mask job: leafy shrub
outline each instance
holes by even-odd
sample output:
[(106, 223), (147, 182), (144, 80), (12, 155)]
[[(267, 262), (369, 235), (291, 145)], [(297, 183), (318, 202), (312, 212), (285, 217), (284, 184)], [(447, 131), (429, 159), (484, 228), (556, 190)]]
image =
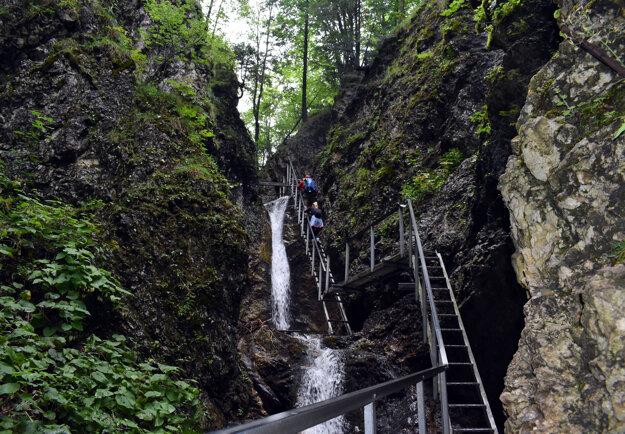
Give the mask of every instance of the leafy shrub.
[(132, 430), (136, 432), (175, 431), (189, 429), (199, 416), (198, 391), (188, 383), (170, 378), (179, 368), (156, 363), (140, 362), (120, 334), (106, 340), (93, 335), (85, 337), (82, 321), (90, 314), (85, 303), (87, 297), (99, 299), (101, 303), (118, 304), (121, 294), (128, 294), (108, 271), (98, 267), (96, 259), (101, 253), (93, 239), (98, 228), (75, 209), (59, 202), (46, 202), (26, 195), (0, 171), (0, 282), (0, 383), (0, 429), (4, 432), (31, 432), (37, 430), (60, 432), (92, 432)]

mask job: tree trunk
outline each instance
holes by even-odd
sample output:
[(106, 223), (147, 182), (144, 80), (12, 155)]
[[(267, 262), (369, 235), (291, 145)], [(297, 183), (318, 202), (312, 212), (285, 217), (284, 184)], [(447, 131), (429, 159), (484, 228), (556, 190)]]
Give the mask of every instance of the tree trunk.
[(254, 139), (255, 143), (258, 143), (260, 132), (260, 128), (259, 115), (263, 92), (266, 69), (266, 65), (268, 56), (268, 51), (270, 34), (270, 30), (272, 18), (272, 7), (270, 6), (268, 19), (267, 24), (267, 31), (265, 51), (263, 59), (262, 67), (260, 73), (260, 85), (258, 94), (257, 103), (255, 106), (255, 112), (254, 114), (255, 120)]
[(355, 0), (355, 14), (354, 18), (355, 26), (355, 42), (354, 40), (355, 46), (355, 67), (360, 67), (360, 51), (361, 45), (360, 41), (361, 35), (361, 0)]
[(308, 33), (309, 21), (308, 6), (309, 2), (306, 0), (305, 4), (304, 19), (304, 36), (303, 59), (302, 89), (302, 102), (301, 113), (302, 121), (307, 121), (307, 103), (306, 99), (307, 95), (307, 76), (308, 54)]

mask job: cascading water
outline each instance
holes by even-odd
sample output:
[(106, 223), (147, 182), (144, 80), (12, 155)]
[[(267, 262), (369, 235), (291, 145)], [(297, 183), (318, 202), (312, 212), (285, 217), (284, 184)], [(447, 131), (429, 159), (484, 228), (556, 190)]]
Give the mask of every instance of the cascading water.
[[(338, 396), (343, 392), (344, 367), (340, 352), (329, 348), (322, 348), (320, 338), (312, 336), (298, 337), (308, 345), (307, 361), (308, 365), (298, 391), (298, 406), (300, 407)], [(345, 423), (343, 415), (303, 431), (306, 434), (342, 434)]]
[[(322, 348), (320, 338), (312, 336), (303, 336), (295, 335), (307, 345), (307, 365), (298, 392), (298, 406), (307, 405), (341, 395), (344, 373), (343, 360), (339, 351), (327, 348)], [(290, 325), (290, 270), (285, 246), (283, 240), (283, 226), (285, 210), (290, 196), (285, 196), (265, 204), (270, 216), (272, 231), (272, 316), (275, 327), (279, 329), (288, 329)], [(344, 432), (345, 419), (341, 416), (309, 429), (303, 432), (309, 434), (339, 434)]]
[(289, 196), (284, 196), (266, 204), (270, 217), (272, 232), (272, 270), (271, 274), (272, 284), (272, 317), (275, 327), (279, 329), (288, 329), (290, 325), (289, 303), (290, 299), (290, 270), (285, 246), (283, 240), (283, 224), (285, 211), (289, 200)]

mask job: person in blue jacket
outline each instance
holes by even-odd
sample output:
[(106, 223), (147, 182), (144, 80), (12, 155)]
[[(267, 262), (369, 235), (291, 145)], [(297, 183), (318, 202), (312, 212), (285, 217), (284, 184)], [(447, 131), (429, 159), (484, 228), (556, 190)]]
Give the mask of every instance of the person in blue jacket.
[(310, 219), (310, 223), (313, 234), (316, 239), (319, 240), (319, 235), (324, 226), (323, 220), (324, 214), (322, 210), (318, 207), (318, 202), (313, 202), (312, 206), (305, 211), (309, 214)]

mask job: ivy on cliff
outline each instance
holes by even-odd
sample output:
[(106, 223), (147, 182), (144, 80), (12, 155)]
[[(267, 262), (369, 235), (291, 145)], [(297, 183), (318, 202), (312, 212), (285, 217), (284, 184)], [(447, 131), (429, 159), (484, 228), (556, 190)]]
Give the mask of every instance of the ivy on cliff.
[(179, 431), (192, 428), (199, 418), (198, 391), (187, 382), (176, 379), (178, 368), (150, 361), (142, 362), (121, 335), (113, 335), (109, 340), (83, 333), (83, 323), (90, 314), (87, 305), (92, 298), (113, 306), (118, 304), (120, 295), (128, 294), (108, 271), (98, 267), (98, 259), (103, 253), (93, 240), (98, 229), (87, 217), (71, 207), (59, 202), (43, 201), (21, 191), (18, 184), (9, 180), (0, 170), (0, 275), (3, 283), (0, 287), (0, 390), (0, 432), (21, 432), (39, 430), (59, 432), (82, 431), (93, 432), (131, 430), (136, 432)]

